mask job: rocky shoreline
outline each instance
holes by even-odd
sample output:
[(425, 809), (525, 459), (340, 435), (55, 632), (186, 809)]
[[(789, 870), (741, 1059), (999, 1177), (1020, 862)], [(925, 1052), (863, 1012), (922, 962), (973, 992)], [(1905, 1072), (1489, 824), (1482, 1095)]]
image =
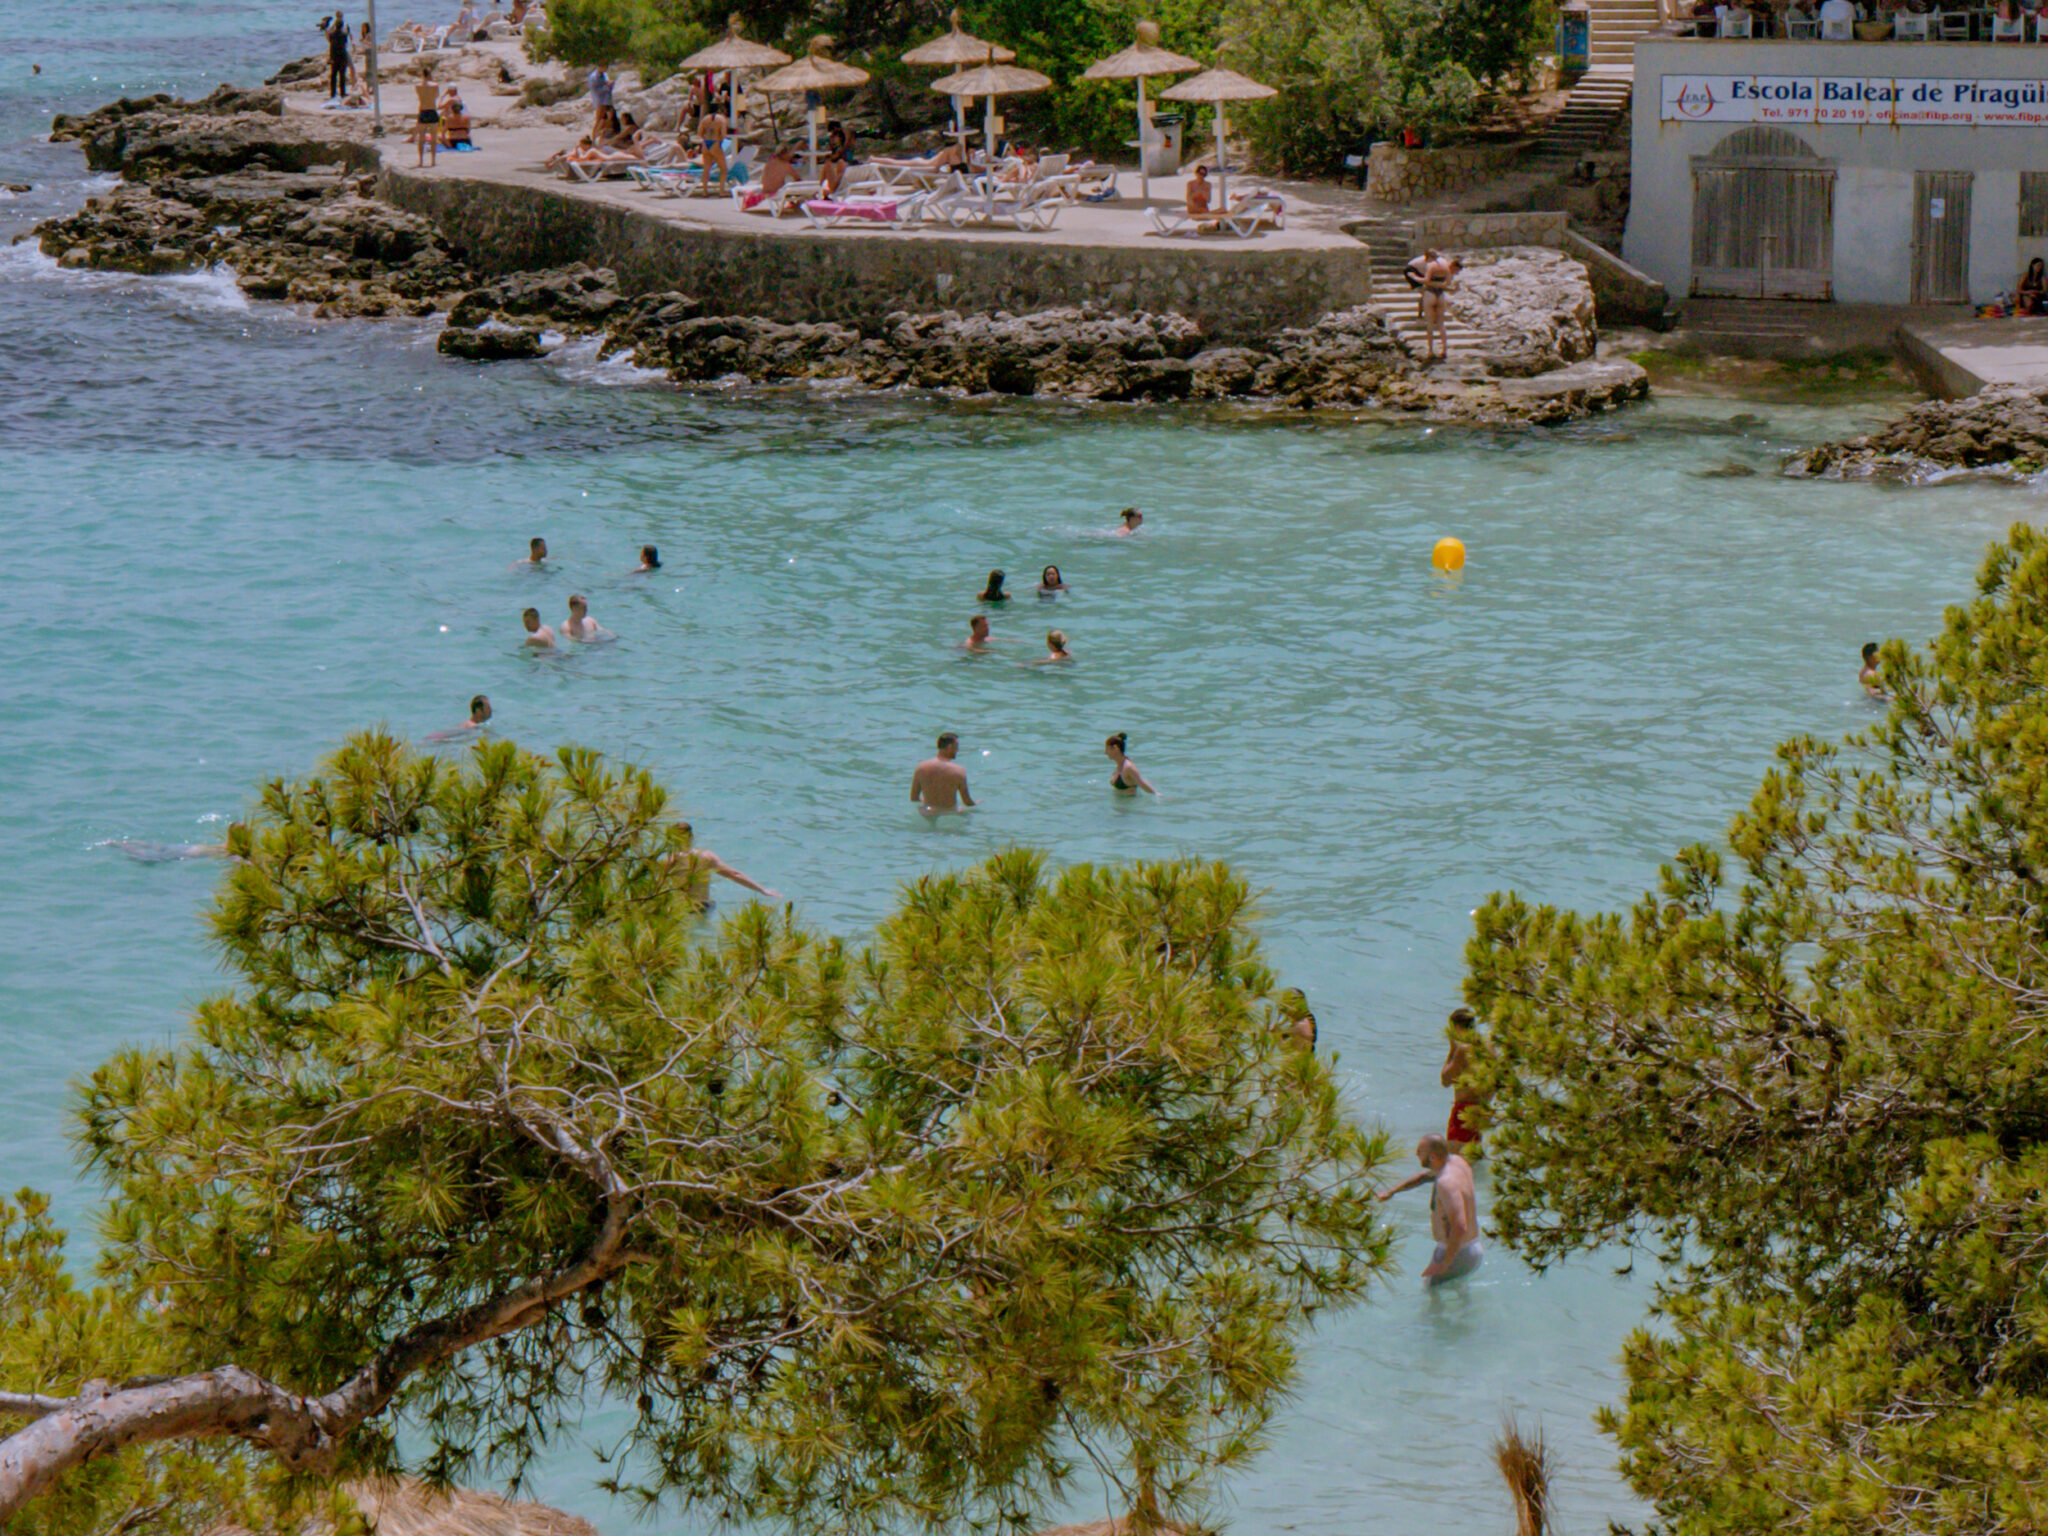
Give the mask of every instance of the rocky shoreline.
[(1780, 472), (1795, 478), (1889, 478), (1912, 482), (1970, 471), (2006, 479), (2030, 478), (2048, 469), (2048, 386), (2007, 386), (1988, 389), (1968, 398), (1926, 402), (1877, 432), (1821, 445), (1786, 458)]
[(40, 248), (64, 266), (161, 274), (225, 265), (250, 297), (306, 304), (317, 318), (448, 315), (439, 343), (444, 354), (479, 362), (541, 355), (556, 336), (600, 334), (602, 350), (687, 383), (726, 379), (1104, 401), (1239, 401), (1295, 409), (1369, 409), (1473, 424), (1565, 422), (1643, 397), (1648, 378), (1634, 363), (1596, 360), (1592, 294), (1583, 266), (1551, 250), (1475, 252), (1456, 303), (1457, 316), (1486, 338), (1478, 352), (1451, 368), (1420, 365), (1373, 311), (1349, 308), (1245, 346), (1216, 344), (1182, 314), (1050, 309), (1026, 314), (894, 313), (877, 325), (787, 324), (751, 316), (707, 314), (697, 297), (681, 293), (623, 294), (610, 271), (579, 267), (484, 280), (431, 223), (374, 197), (379, 158), (358, 124), (285, 114), (278, 90), (223, 87), (202, 101), (128, 100), (53, 123), (53, 137), (79, 141), (92, 168), (121, 175), (120, 187), (36, 228)]

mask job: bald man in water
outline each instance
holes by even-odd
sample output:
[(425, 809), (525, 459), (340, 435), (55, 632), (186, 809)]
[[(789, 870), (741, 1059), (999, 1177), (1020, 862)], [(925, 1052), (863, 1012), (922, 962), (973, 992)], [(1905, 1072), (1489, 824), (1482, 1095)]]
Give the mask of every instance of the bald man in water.
[(1425, 1284), (1433, 1286), (1466, 1276), (1479, 1267), (1483, 1254), (1476, 1214), (1476, 1195), (1471, 1167), (1441, 1135), (1429, 1134), (1420, 1139), (1415, 1152), (1423, 1170), (1378, 1195), (1381, 1201), (1423, 1183), (1432, 1183), (1431, 1228), (1436, 1245), (1431, 1262), (1421, 1273)]

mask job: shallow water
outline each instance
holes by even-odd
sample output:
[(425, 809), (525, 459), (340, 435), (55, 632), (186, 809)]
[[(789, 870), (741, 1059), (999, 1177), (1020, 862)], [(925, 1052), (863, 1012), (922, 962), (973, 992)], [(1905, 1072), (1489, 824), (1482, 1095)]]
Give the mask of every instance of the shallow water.
[[(205, 842), (273, 775), (301, 773), (348, 731), (380, 720), (414, 736), (461, 720), (470, 693), (490, 693), (503, 731), (537, 747), (572, 740), (645, 761), (678, 791), (707, 846), (795, 900), (810, 923), (857, 934), (887, 909), (897, 883), (1023, 840), (1066, 860), (1222, 856), (1259, 882), (1271, 955), (1309, 995), (1364, 1113), (1408, 1137), (1442, 1122), (1436, 1070), (1471, 907), (1503, 885), (1576, 905), (1627, 902), (1681, 842), (1717, 838), (1787, 734), (1852, 730), (1870, 718), (1853, 680), (1862, 639), (1931, 634), (1988, 540), (2040, 507), (2033, 491), (1968, 485), (1910, 492), (1776, 480), (1776, 451), (1855, 424), (1850, 413), (1668, 401), (1569, 431), (1473, 434), (1384, 425), (895, 398), (679, 393), (567, 354), (484, 370), (444, 363), (422, 327), (311, 321), (241, 300), (222, 277), (151, 280), (60, 273), (25, 246), (0, 251), (0, 469), (9, 535), (0, 596), (17, 626), (0, 739), (0, 1022), (12, 1067), (0, 1089), (12, 1181), (56, 1189), (75, 1226), (90, 1208), (65, 1144), (65, 1083), (120, 1043), (165, 1037), (219, 977), (199, 923), (218, 866), (127, 860), (108, 841)], [(1483, 1450), (1504, 1407), (1539, 1417), (1560, 1453), (1563, 1530), (1636, 1514), (1589, 1415), (1615, 1393), (1614, 1353), (1646, 1293), (1598, 1257), (1536, 1279), (1503, 1253), (1449, 1294), (1421, 1294), (1427, 1216), (1419, 1195), (1397, 1206), (1403, 1270), (1371, 1306), (1328, 1320), (1305, 1342), (1303, 1387), (1259, 1466), (1227, 1488), (1222, 1510), (1242, 1532), (1499, 1527), (1508, 1515)], [(183, 38), (140, 33), (104, 45), (131, 91), (264, 74), (299, 13), (253, 4), (174, 10)], [(934, 828), (910, 811), (906, 777), (939, 728), (960, 730), (981, 812)], [(0, 238), (79, 193), (75, 155), (18, 141), (0, 151), (0, 180), (33, 166), (45, 190), (0, 207)], [(1052, 605), (1024, 596), (996, 616), (997, 655), (958, 653), (983, 574), (1000, 566), (1021, 591), (1052, 561), (1076, 590)], [(576, 590), (619, 643), (541, 659), (518, 647), (521, 607), (558, 619)], [(590, 1490), (595, 1463), (566, 1448), (535, 1491), (618, 1531), (628, 1515)], [(5, 124), (114, 93), (51, 41), (64, 86), (29, 109), (9, 97)], [(1161, 799), (1113, 799), (1099, 742), (1122, 728)], [(1433, 574), (1428, 551), (1447, 532), (1472, 552), (1462, 580)], [(1072, 638), (1071, 667), (1023, 668), (1053, 623)], [(542, 575), (509, 569), (537, 532), (559, 561)], [(1148, 512), (1140, 537), (1106, 536), (1125, 502)], [(647, 541), (662, 547), (659, 578), (624, 575)], [(85, 4), (75, 11), (154, 24), (160, 13)]]

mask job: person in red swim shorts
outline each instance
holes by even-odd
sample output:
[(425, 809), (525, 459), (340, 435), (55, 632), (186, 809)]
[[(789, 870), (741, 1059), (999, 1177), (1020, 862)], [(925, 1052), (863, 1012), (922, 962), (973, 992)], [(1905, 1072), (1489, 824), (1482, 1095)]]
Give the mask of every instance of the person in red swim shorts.
[(1469, 1111), (1483, 1108), (1487, 1096), (1461, 1087), (1460, 1080), (1470, 1064), (1471, 1052), (1478, 1039), (1477, 1017), (1469, 1008), (1461, 1007), (1450, 1013), (1446, 1032), (1450, 1046), (1440, 1072), (1440, 1084), (1453, 1090), (1454, 1096), (1444, 1138), (1469, 1161), (1483, 1155), (1480, 1129), (1469, 1117)]

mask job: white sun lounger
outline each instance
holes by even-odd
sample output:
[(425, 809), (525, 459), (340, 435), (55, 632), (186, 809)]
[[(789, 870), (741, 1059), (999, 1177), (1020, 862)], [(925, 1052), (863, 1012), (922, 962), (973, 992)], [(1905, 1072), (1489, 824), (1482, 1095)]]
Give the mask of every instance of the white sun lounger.
[(803, 202), (825, 196), (826, 189), (820, 180), (790, 180), (772, 194), (756, 188), (736, 187), (731, 190), (734, 203), (744, 212), (764, 212), (778, 218), (793, 210), (800, 211)]
[(822, 230), (849, 225), (896, 229), (919, 222), (929, 193), (911, 192), (898, 197), (869, 194), (851, 198), (816, 198), (805, 201), (801, 207), (812, 228)]

